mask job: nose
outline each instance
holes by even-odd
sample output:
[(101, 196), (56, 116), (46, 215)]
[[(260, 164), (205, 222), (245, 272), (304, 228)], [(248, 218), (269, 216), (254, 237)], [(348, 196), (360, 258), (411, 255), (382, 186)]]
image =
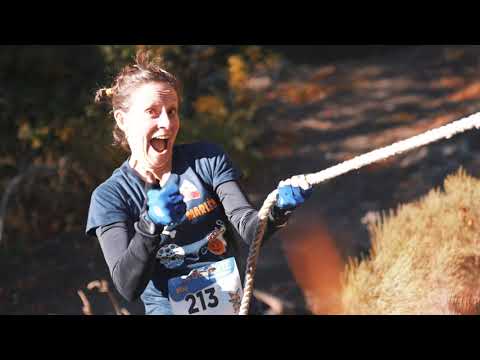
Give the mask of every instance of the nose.
[(169, 129), (170, 125), (170, 120), (165, 107), (163, 107), (161, 112), (159, 116), (157, 117), (155, 121), (157, 125), (158, 128), (162, 128)]

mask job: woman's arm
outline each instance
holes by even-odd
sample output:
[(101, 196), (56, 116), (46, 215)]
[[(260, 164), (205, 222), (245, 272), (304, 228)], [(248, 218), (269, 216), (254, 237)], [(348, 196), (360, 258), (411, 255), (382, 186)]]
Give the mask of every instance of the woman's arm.
[[(118, 222), (96, 228), (96, 234), (98, 238), (114, 284), (121, 295), (129, 301), (133, 301), (139, 297), (148, 283), (154, 263), (156, 254), (162, 243), (162, 235), (149, 235), (149, 233), (160, 233), (159, 229), (147, 229), (147, 225), (140, 221), (143, 226), (136, 226), (136, 231), (133, 238), (129, 238), (127, 222)], [(236, 181), (230, 181), (217, 186), (217, 193), (229, 220), (237, 230), (244, 242), (248, 244), (254, 239), (258, 221), (258, 212), (249, 202)], [(272, 236), (277, 230), (285, 225), (291, 213), (274, 207), (269, 217), (264, 238), (265, 240)]]
[(116, 223), (96, 228), (96, 234), (99, 240), (101, 248), (109, 269), (114, 285), (122, 296), (129, 301), (134, 301), (139, 297), (145, 288), (149, 280), (154, 263), (156, 254), (162, 242), (160, 236), (148, 236), (147, 234), (136, 231), (135, 235), (130, 240), (126, 221)]
[[(247, 199), (244, 193), (236, 181), (228, 181), (218, 186), (216, 191), (223, 206), (228, 219), (236, 229), (245, 243), (250, 244), (255, 237), (258, 221), (258, 212), (250, 203)], [(282, 211), (274, 206), (270, 214), (264, 237), (265, 241), (274, 234), (279, 229), (285, 226), (291, 214), (291, 211)]]

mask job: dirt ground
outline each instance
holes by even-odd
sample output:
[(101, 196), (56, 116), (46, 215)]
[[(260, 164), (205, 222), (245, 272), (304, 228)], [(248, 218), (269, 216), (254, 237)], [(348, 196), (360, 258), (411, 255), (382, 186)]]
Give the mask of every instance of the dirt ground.
[[(358, 155), (415, 135), (480, 111), (480, 46), (418, 46), (364, 54), (358, 58), (326, 56), (317, 65), (296, 59), (268, 90), (269, 102), (262, 110), (259, 119), (267, 123), (269, 131), (262, 146), (267, 162), (244, 185), (257, 208), (280, 181), (294, 175), (317, 172)], [(286, 248), (295, 246), (295, 230), (323, 223), (331, 234), (342, 258), (361, 255), (369, 250), (368, 223), (380, 213), (421, 197), (433, 187), (439, 186), (446, 175), (463, 166), (473, 176), (479, 176), (480, 163), (478, 133), (473, 131), (333, 179), (317, 187), (312, 198), (295, 213), (288, 230), (281, 230), (263, 247), (257, 268), (256, 288), (280, 299), (295, 313), (307, 313), (303, 294), (289, 266), (285, 253)], [(77, 291), (82, 289), (91, 302), (93, 314), (116, 314), (107, 294), (85, 288), (93, 280), (106, 279), (112, 286), (98, 243), (80, 233), (62, 235), (31, 257), (31, 263), (13, 264), (0, 274), (0, 314), (82, 314), (82, 303)], [(127, 305), (113, 289), (112, 295), (130, 314), (143, 314), (143, 308), (139, 302)]]

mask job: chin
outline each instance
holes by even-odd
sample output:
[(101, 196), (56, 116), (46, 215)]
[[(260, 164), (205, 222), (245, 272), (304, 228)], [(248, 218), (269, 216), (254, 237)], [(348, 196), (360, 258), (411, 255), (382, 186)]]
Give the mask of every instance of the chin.
[(172, 152), (170, 148), (164, 153), (157, 153), (157, 152), (153, 150), (154, 151), (149, 152), (148, 157), (149, 162), (152, 167), (156, 168), (160, 168), (165, 166), (170, 160), (172, 156)]

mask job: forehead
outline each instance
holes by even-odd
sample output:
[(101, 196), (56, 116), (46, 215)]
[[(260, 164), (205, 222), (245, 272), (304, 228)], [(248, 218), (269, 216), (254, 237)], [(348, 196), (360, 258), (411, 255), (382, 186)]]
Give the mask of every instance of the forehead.
[(178, 104), (178, 98), (175, 90), (170, 84), (161, 82), (152, 82), (141, 85), (132, 92), (130, 100), (133, 107), (140, 106), (163, 105), (167, 106), (173, 104)]

